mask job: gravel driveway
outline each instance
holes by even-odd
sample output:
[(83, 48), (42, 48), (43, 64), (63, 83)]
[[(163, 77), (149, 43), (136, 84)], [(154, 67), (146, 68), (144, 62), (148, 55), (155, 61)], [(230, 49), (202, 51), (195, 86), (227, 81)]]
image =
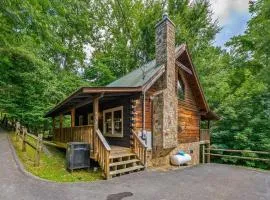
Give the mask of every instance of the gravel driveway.
[(101, 200), (153, 200), (201, 200), (205, 199), (210, 200), (270, 200), (270, 172), (260, 172), (243, 168), (224, 165), (212, 164), (207, 164), (185, 169), (166, 172), (148, 172), (146, 171), (123, 176), (118, 178), (114, 178), (108, 181), (99, 181), (91, 183), (68, 183), (62, 184), (44, 181), (36, 179), (22, 172), (15, 161), (6, 133), (0, 129), (0, 200), (67, 200), (83, 200), (85, 199), (90, 200), (94, 199)]

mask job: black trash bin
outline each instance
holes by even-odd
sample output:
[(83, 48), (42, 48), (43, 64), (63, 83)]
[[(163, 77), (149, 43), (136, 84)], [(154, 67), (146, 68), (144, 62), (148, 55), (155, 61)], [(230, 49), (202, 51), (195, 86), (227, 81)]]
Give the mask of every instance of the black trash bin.
[(67, 168), (68, 170), (73, 171), (74, 169), (89, 168), (90, 168), (90, 145), (86, 143), (82, 142), (71, 142), (67, 144), (66, 158), (67, 164)]

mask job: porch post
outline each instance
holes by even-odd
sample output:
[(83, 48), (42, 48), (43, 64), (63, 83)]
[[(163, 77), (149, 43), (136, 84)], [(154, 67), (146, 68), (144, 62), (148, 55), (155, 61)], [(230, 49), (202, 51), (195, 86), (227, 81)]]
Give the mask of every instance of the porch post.
[(207, 129), (208, 127), (208, 138), (210, 142), (210, 120), (208, 120)]
[(59, 117), (59, 126), (61, 130), (63, 126), (63, 114), (61, 113)]
[(71, 111), (71, 126), (72, 128), (75, 127), (75, 108), (72, 108)]
[(62, 131), (63, 125), (63, 114), (61, 113), (59, 117), (59, 122), (60, 134), (60, 138), (59, 138), (61, 142), (63, 137), (62, 138), (63, 129)]
[(95, 147), (96, 144), (95, 143), (96, 139), (97, 135), (96, 137), (97, 133), (96, 135), (98, 128), (98, 118), (99, 102), (99, 97), (94, 97), (93, 102), (93, 110), (94, 126), (94, 138), (93, 147), (94, 153), (94, 157), (96, 156), (97, 150)]
[(52, 128), (53, 134), (53, 140), (55, 140), (55, 117), (53, 115), (52, 119), (52, 123), (53, 129)]
[(211, 153), (210, 147), (211, 149), (210, 142), (210, 120), (208, 120), (208, 125), (207, 123), (208, 129), (208, 134), (209, 142), (207, 146), (208, 146), (208, 150), (207, 163), (210, 163), (211, 157), (210, 153)]
[(53, 127), (53, 131), (55, 128), (55, 117), (52, 117), (52, 121), (53, 125), (52, 123)]

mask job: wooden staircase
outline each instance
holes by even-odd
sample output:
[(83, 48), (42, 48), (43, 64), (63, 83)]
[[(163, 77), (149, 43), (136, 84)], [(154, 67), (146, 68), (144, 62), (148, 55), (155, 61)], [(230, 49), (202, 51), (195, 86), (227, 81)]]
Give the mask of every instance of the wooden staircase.
[(112, 148), (111, 153), (109, 158), (110, 162), (109, 166), (110, 170), (109, 175), (110, 173), (110, 177), (114, 177), (120, 175), (128, 174), (129, 173), (139, 171), (144, 169), (145, 167), (141, 161), (137, 156), (135, 153), (134, 154), (130, 148), (129, 148), (114, 146), (110, 147)]
[(105, 178), (107, 179), (111, 178), (115, 176), (121, 175), (137, 171), (145, 169), (146, 163), (146, 146), (140, 138), (136, 135), (134, 131), (132, 131), (132, 147), (128, 148), (116, 146), (110, 146), (98, 128), (93, 136), (93, 152), (91, 153), (93, 156), (92, 158), (98, 162), (103, 172)]

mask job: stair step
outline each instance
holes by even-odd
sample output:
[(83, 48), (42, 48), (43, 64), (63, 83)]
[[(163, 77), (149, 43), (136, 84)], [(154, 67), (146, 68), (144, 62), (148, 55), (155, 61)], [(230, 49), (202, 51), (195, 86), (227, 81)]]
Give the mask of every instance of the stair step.
[(111, 159), (113, 159), (118, 158), (131, 156), (135, 156), (137, 154), (131, 153), (120, 153), (122, 154), (118, 154), (112, 155), (108, 158)]
[(114, 171), (112, 171), (110, 173), (111, 176), (114, 175), (120, 174), (128, 172), (133, 172), (131, 171), (139, 170), (144, 168), (144, 166), (140, 165), (132, 167), (116, 170)]
[(127, 164), (134, 163), (140, 161), (139, 159), (132, 159), (130, 160), (122, 161), (118, 162), (114, 162), (109, 164), (110, 167), (115, 166)]

